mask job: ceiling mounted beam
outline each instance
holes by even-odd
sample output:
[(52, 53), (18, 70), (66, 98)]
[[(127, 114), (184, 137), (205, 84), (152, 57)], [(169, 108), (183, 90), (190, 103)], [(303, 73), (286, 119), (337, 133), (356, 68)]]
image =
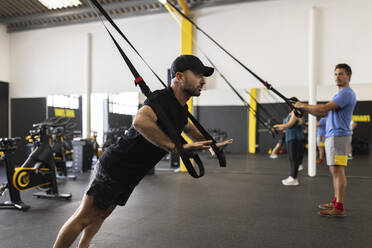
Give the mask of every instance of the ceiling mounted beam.
[[(14, 16), (14, 8), (18, 11), (30, 6), (21, 5), (23, 1), (0, 0), (0, 4), (1, 16), (7, 16), (5, 17), (0, 17), (0, 23), (7, 25), (7, 32), (13, 32), (59, 26), (84, 23), (97, 21), (97, 17), (86, 0), (82, 0), (83, 6), (62, 9), (58, 10), (47, 10), (43, 7), (37, 7), (37, 3), (33, 2), (33, 7), (30, 11), (37, 14), (20, 15)], [(152, 14), (164, 12), (166, 11), (158, 0), (118, 0), (114, 1), (110, 0), (101, 0), (100, 2), (108, 13), (114, 18), (121, 18), (142, 15)], [(214, 6), (245, 2), (260, 1), (265, 1), (263, 0), (187, 0), (187, 3), (190, 9), (195, 9)], [(32, 2), (37, 0), (25, 0), (30, 4)], [(178, 4), (177, 1), (173, 0), (173, 4)], [(3, 13), (5, 9), (9, 13)]]

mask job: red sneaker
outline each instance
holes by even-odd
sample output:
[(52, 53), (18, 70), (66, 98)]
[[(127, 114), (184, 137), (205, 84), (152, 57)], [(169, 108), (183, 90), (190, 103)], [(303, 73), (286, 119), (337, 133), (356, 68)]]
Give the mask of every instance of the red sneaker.
[(333, 208), (334, 208), (335, 204), (334, 206), (334, 203), (330, 202), (331, 203), (327, 203), (318, 205), (318, 208), (324, 210), (329, 210)]
[(345, 210), (341, 211), (336, 208), (332, 208), (332, 209), (320, 211), (318, 213), (319, 216), (334, 217), (345, 217), (346, 215), (346, 214)]

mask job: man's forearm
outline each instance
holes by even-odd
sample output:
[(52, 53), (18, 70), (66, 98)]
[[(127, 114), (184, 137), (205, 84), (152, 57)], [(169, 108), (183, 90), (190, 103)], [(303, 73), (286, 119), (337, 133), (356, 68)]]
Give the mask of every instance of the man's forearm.
[(324, 109), (323, 105), (321, 104), (316, 105), (302, 104), (300, 108), (311, 114), (315, 116), (324, 116), (326, 115), (328, 111)]
[(205, 140), (205, 138), (201, 133), (193, 124), (189, 123), (188, 123), (184, 130), (183, 129), (184, 134), (188, 136), (192, 141), (201, 141)]
[(198, 131), (196, 132), (195, 130), (191, 130), (188, 132), (184, 132), (184, 134), (185, 134), (193, 141), (200, 141), (205, 140), (204, 136)]
[(160, 129), (156, 123), (152, 122), (145, 122), (140, 125), (136, 125), (134, 126), (136, 130), (150, 142), (155, 145), (167, 151), (172, 152), (176, 152), (176, 148), (175, 145), (169, 137)]

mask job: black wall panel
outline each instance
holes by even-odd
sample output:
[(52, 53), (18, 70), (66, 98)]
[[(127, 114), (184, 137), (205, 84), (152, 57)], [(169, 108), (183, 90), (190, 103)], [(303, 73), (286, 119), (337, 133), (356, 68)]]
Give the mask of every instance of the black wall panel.
[(4, 82), (0, 82), (0, 137), (6, 137), (10, 136), (8, 135), (9, 111), (9, 84)]
[[(353, 143), (354, 154), (372, 154), (372, 123), (371, 119), (372, 115), (372, 101), (358, 101), (353, 114), (354, 119), (358, 125), (354, 131), (352, 145)], [(257, 140), (258, 148), (257, 152), (263, 153), (267, 153), (269, 149), (274, 147), (278, 140), (282, 136), (278, 135), (274, 139), (261, 124), (258, 124), (257, 135)], [(277, 120), (281, 122), (283, 118), (287, 117), (288, 112), (283, 111), (287, 108), (285, 103), (276, 103), (274, 104), (263, 104), (259, 105), (258, 110), (258, 114), (267, 119), (269, 119), (262, 109), (263, 108)], [(307, 120), (307, 113), (305, 117)], [(325, 103), (324, 101), (319, 103)]]
[[(257, 115), (262, 121), (266, 122), (270, 120), (274, 123), (282, 123), (284, 118), (288, 115), (289, 109), (285, 103), (271, 103), (269, 104), (259, 104), (257, 108)], [(256, 151), (258, 153), (267, 153), (269, 149), (274, 147), (280, 138), (281, 140), (281, 134), (279, 133), (274, 137), (269, 133), (267, 128), (262, 124), (257, 121), (257, 135), (256, 144), (258, 145)]]
[(119, 114), (113, 113), (108, 113), (108, 120), (109, 128), (115, 128), (126, 127), (126, 129), (130, 127), (132, 123), (133, 118), (132, 115)]
[(29, 130), (33, 129), (32, 125), (35, 123), (39, 123), (45, 121), (47, 117), (47, 111), (46, 98), (19, 98), (15, 99), (11, 99), (11, 137), (21, 137), (21, 139), (18, 143), (18, 147), (14, 157), (15, 164), (21, 164), (26, 158), (26, 144), (25, 137), (29, 135)]
[(248, 152), (248, 108), (244, 106), (198, 106), (195, 108), (195, 112), (194, 116), (198, 118), (198, 119), (205, 129), (214, 129), (216, 128), (222, 131), (227, 132), (227, 138), (234, 138), (233, 144), (227, 147), (226, 151), (234, 153), (243, 153)]
[(372, 123), (371, 119), (372, 115), (372, 101), (361, 101), (357, 103), (354, 111), (353, 116), (354, 121), (358, 124), (354, 130), (352, 143), (353, 147), (353, 155), (359, 155), (372, 154)]

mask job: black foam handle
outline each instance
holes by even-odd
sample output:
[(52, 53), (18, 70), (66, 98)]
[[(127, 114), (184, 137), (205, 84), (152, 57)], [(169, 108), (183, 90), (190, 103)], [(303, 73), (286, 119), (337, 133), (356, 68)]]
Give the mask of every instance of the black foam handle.
[(216, 141), (213, 138), (201, 125), (189, 111), (188, 110), (186, 105), (185, 107), (185, 111), (186, 111), (188, 116), (190, 119), (201, 133), (205, 138), (207, 140), (212, 140), (212, 142), (211, 146), (217, 157), (219, 161), (220, 167), (226, 167), (226, 158), (222, 148), (218, 148), (216, 145)]
[[(198, 178), (202, 177), (205, 173), (204, 167), (202, 162), (200, 158), (197, 153), (191, 152), (187, 152), (185, 151), (180, 154), (180, 156), (181, 158), (184, 163), (185, 167), (186, 167), (189, 174), (194, 178)], [(197, 166), (199, 170), (199, 175), (196, 171), (194, 167), (191, 162), (191, 159), (193, 159)]]
[(304, 114), (302, 110), (297, 108), (293, 107), (293, 110), (296, 117), (301, 118), (302, 118)]

